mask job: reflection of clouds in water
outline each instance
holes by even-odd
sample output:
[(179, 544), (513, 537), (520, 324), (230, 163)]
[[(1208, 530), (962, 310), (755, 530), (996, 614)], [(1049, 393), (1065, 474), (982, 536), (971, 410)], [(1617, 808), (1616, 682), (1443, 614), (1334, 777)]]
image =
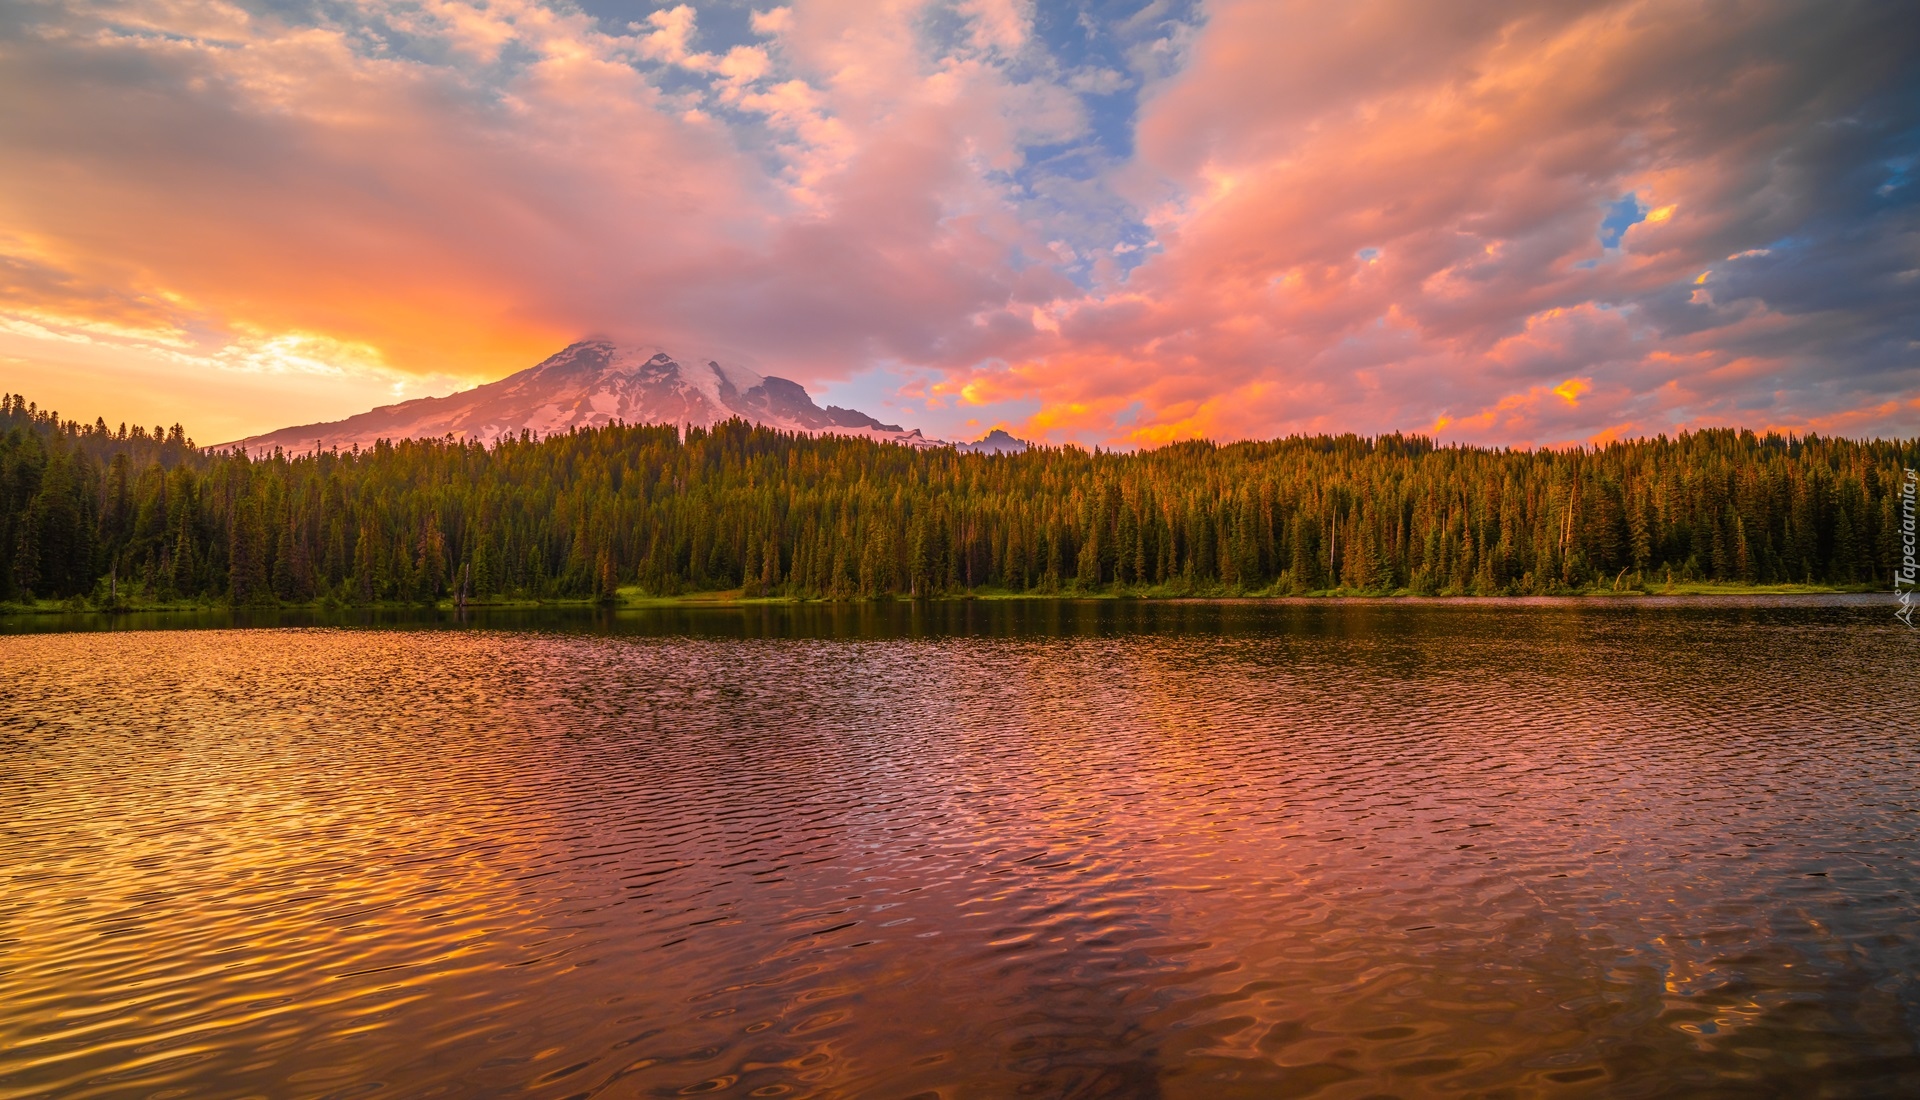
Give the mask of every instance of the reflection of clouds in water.
[[(1211, 1096), (1292, 1092), (1707, 1087), (1735, 1078), (1786, 1094), (1829, 1086), (1867, 1096), (1914, 1077), (1915, 949), (1897, 934), (1913, 884), (1914, 721), (1876, 704), (1902, 655), (1884, 645), (1885, 606), (1502, 604), (1151, 605), (1108, 602), (770, 608), (475, 619), (545, 625), (546, 631), (191, 633), (0, 638), (12, 680), (0, 703), (0, 809), (17, 823), (3, 867), (18, 884), (57, 870), (60, 882), (8, 893), (0, 918), (29, 931), (32, 963), (1, 974), (0, 1078), (44, 1090), (114, 1072), (135, 1087), (275, 1092), (312, 1082), (572, 1094), (585, 1089), (915, 1095)], [(130, 1051), (162, 1032), (195, 1037), (198, 1061), (136, 1064)], [(107, 1009), (78, 1031), (58, 1022), (79, 1003), (112, 1005), (137, 978), (142, 1021)], [(98, 912), (53, 904), (85, 893)]]

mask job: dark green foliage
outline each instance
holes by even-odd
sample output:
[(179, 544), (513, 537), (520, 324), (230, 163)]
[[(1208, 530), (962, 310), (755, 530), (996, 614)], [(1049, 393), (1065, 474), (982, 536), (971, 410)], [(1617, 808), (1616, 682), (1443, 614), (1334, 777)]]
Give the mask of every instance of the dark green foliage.
[(1195, 442), (1134, 454), (1052, 448), (1006, 457), (915, 450), (848, 438), (795, 436), (731, 421), (709, 430), (621, 426), (487, 446), (451, 441), (413, 441), (297, 458), (197, 451), (176, 426), (167, 435), (78, 426), (8, 397), (0, 407), (0, 599), (102, 594), (262, 603), (331, 597), (350, 602), (516, 597), (611, 598), (620, 584), (662, 595), (711, 589), (806, 597), (929, 596), (978, 589), (1023, 591), (1298, 592), (1317, 590), (1522, 593), (1699, 579), (1755, 582), (1886, 583), (1892, 562), (1901, 467), (1920, 463), (1920, 442), (1794, 438), (1721, 430), (1557, 452), (1436, 446), (1422, 437), (1315, 437), (1223, 445)]

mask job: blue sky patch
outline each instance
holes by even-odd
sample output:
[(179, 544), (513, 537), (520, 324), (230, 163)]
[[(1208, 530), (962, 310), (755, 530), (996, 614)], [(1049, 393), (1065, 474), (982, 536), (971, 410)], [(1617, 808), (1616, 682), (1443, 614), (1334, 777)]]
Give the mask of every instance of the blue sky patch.
[(1606, 248), (1618, 247), (1628, 228), (1645, 220), (1648, 211), (1635, 194), (1629, 193), (1608, 207), (1606, 216), (1601, 221), (1598, 234), (1600, 242)]

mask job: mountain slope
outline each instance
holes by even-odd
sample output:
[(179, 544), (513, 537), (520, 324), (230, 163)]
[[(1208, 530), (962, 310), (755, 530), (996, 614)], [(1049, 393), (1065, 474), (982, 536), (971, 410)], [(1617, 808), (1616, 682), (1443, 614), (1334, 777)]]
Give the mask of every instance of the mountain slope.
[(441, 398), (423, 398), (383, 407), (339, 421), (291, 427), (226, 444), (258, 455), (278, 447), (291, 453), (371, 445), (378, 439), (455, 437), (489, 443), (527, 431), (539, 436), (613, 423), (664, 423), (706, 426), (737, 416), (774, 428), (813, 434), (827, 433), (860, 436), (917, 447), (940, 446), (944, 443), (853, 410), (818, 406), (799, 383), (712, 361), (684, 365), (657, 348), (624, 347), (605, 340), (585, 340), (572, 345), (539, 364), (495, 382)]

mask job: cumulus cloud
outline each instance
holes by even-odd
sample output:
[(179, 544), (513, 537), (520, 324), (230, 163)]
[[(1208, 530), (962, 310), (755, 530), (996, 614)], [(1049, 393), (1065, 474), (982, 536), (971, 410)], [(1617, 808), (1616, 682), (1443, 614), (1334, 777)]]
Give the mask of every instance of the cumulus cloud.
[[(1563, 443), (1709, 424), (1910, 433), (1920, 392), (1920, 204), (1920, 26), (1894, 4), (1580, 3), (1216, 0), (1203, 11), (1160, 0), (1102, 16), (1013, 0), (805, 0), (741, 13), (677, 2), (616, 22), (538, 0), (375, 0), (308, 6), (77, 0), (0, 10), (0, 164), (0, 353), (24, 362), (87, 341), (97, 372), (125, 362), (308, 379), (359, 395), (409, 379), (498, 378), (585, 332), (618, 332), (673, 346), (729, 349), (816, 386), (891, 370), (931, 430), (1008, 417), (1041, 438), (1148, 444), (1191, 436), (1404, 430), (1496, 443)], [(306, 417), (262, 387), (247, 392), (256, 429)]]
[[(1119, 434), (1142, 443), (1198, 432), (1238, 436), (1284, 430), (1426, 428), (1492, 442), (1560, 442), (1710, 423), (1810, 429), (1920, 389), (1910, 297), (1920, 226), (1912, 202), (1874, 189), (1916, 142), (1915, 24), (1883, 6), (1750, 5), (1737, 20), (1715, 6), (1662, 4), (1520, 5), (1216, 3), (1186, 71), (1160, 86), (1139, 120), (1140, 156), (1123, 170), (1132, 196), (1153, 218), (1162, 251), (1133, 272), (1125, 286), (1066, 304), (1060, 338), (1032, 342), (1009, 372), (1069, 425), (1113, 435), (1111, 411), (1142, 397), (1149, 412)], [(1621, 194), (1637, 195), (1647, 211), (1608, 249), (1597, 230)], [(1574, 372), (1590, 378), (1592, 394), (1573, 405), (1543, 396)], [(1876, 430), (1912, 429), (1892, 418)]]

